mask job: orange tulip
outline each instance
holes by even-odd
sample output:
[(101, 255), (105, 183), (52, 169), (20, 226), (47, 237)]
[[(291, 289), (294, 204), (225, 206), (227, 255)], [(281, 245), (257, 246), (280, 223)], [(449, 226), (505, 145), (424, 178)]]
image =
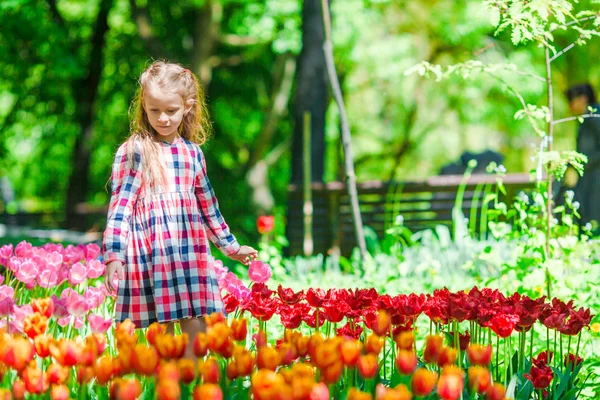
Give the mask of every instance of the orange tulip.
[(258, 349), (257, 354), (256, 361), (258, 369), (269, 369), (275, 371), (281, 362), (281, 356), (278, 351), (271, 347), (267, 345), (262, 347)]
[(92, 366), (99, 355), (98, 346), (98, 342), (94, 336), (90, 335), (85, 340), (83, 347), (81, 347), (78, 356), (78, 364), (82, 364), (88, 366)]
[(154, 375), (156, 371), (159, 361), (159, 355), (156, 348), (147, 346), (142, 344), (137, 344), (133, 350), (131, 354), (131, 367), (134, 372), (138, 374), (149, 376)]
[(116, 387), (114, 391), (114, 396), (111, 396), (111, 398), (115, 398), (118, 400), (133, 400), (137, 399), (140, 395), (142, 391), (142, 387), (140, 383), (137, 379), (130, 379), (124, 380), (120, 379), (115, 383)]
[(210, 383), (208, 384), (203, 384), (195, 387), (193, 393), (193, 400), (223, 400), (223, 394), (221, 389), (219, 385)]
[(341, 341), (332, 339), (328, 339), (317, 343), (315, 349), (311, 353), (311, 360), (317, 367), (322, 369), (331, 364), (339, 360), (341, 356), (340, 351)]
[(34, 361), (23, 370), (22, 376), (23, 382), (25, 386), (26, 391), (32, 394), (40, 394), (46, 392), (48, 388), (48, 385), (44, 374), (37, 366)]
[(49, 365), (46, 374), (47, 379), (49, 384), (54, 385), (60, 385), (65, 383), (69, 377), (70, 373), (70, 369), (68, 367), (62, 366), (59, 364), (54, 363)]
[(490, 364), (492, 357), (492, 346), (490, 345), (484, 346), (476, 344), (470, 344), (467, 348), (467, 354), (469, 361), (470, 365), (480, 365), (486, 367)]
[(85, 366), (81, 365), (77, 367), (77, 381), (80, 385), (84, 385), (90, 382), (94, 377), (94, 368), (90, 366)]
[(94, 340), (96, 344), (97, 351), (97, 355), (100, 356), (103, 354), (107, 346), (107, 338), (106, 334), (97, 333), (93, 333), (91, 336), (90, 340)]
[(34, 349), (29, 340), (22, 337), (15, 337), (8, 340), (3, 349), (1, 349), (2, 359), (6, 365), (18, 371), (22, 370), (34, 357)]
[(188, 341), (188, 333), (183, 333), (183, 334), (175, 336), (168, 334), (160, 334), (155, 336), (155, 347), (161, 357), (168, 359), (176, 359), (181, 358), (184, 354)]
[(454, 348), (447, 347), (443, 347), (439, 354), (437, 358), (437, 363), (440, 368), (445, 367), (443, 366), (448, 365), (455, 364), (458, 357), (458, 351)]
[(279, 351), (278, 349), (281, 359), (281, 365), (287, 365), (291, 364), (293, 360), (297, 358), (296, 354), (295, 349), (293, 345), (289, 343), (284, 342), (280, 344)]
[(387, 336), (390, 332), (391, 320), (389, 314), (384, 310), (380, 310), (372, 327), (373, 332), (379, 336)]
[(227, 324), (223, 322), (218, 322), (213, 325), (208, 327), (207, 333), (208, 343), (208, 347), (211, 351), (215, 353), (220, 354), (225, 351), (230, 344), (231, 338), (230, 339), (231, 331)]
[(178, 359), (178, 366), (180, 375), (180, 379), (185, 385), (189, 384), (196, 379), (196, 367), (194, 361), (189, 359)]
[[(118, 364), (120, 368), (120, 375), (125, 375), (131, 372), (133, 368), (132, 364), (132, 360), (134, 352), (135, 345), (130, 347), (129, 346), (120, 348), (118, 354), (117, 358)], [(114, 373), (118, 375), (116, 370)]]
[(412, 400), (412, 394), (404, 384), (400, 384), (393, 388), (388, 388), (382, 385), (383, 384), (378, 384), (376, 388), (376, 400)]
[(494, 383), (493, 385), (489, 386), (487, 391), (486, 392), (486, 400), (502, 400), (504, 399), (506, 394), (506, 390), (505, 388), (502, 384), (498, 383)]
[(42, 315), (38, 312), (34, 313), (26, 316), (24, 320), (24, 325), (23, 332), (29, 337), (33, 339), (38, 335), (42, 334), (46, 331), (48, 324), (48, 318)]
[(14, 400), (23, 400), (25, 397), (25, 390), (26, 392), (25, 386), (22, 380), (18, 379), (16, 380), (15, 380), (12, 386), (12, 395)]
[(343, 342), (340, 349), (341, 353), (341, 357), (343, 361), (347, 366), (352, 367), (356, 366), (357, 363), (362, 350), (362, 344), (359, 340), (351, 339)]
[(435, 363), (437, 360), (443, 348), (443, 344), (444, 338), (440, 335), (428, 335), (426, 338), (426, 343), (423, 355), (424, 359), (426, 363)]
[(403, 375), (411, 375), (415, 370), (417, 366), (417, 362), (418, 362), (416, 354), (413, 350), (408, 350), (400, 349), (397, 354), (395, 362), (399, 372)]
[(251, 383), (251, 392), (255, 400), (265, 400), (273, 398), (275, 394), (281, 392), (283, 387), (286, 387), (285, 382), (283, 377), (271, 370), (266, 369), (262, 369), (252, 376)]
[(219, 383), (220, 379), (220, 370), (219, 365), (217, 359), (209, 357), (205, 360), (199, 360), (199, 371), (202, 377), (204, 383)]
[(437, 389), (437, 393), (441, 399), (446, 400), (458, 400), (463, 392), (464, 384), (462, 376), (455, 373), (444, 373), (442, 370), (442, 374), (438, 382)]
[(318, 332), (310, 336), (308, 344), (308, 350), (307, 354), (309, 354), (313, 360), (315, 358), (316, 350), (319, 345), (325, 341), (324, 337)]
[(49, 347), (50, 353), (61, 365), (66, 366), (73, 366), (77, 364), (81, 350), (77, 344), (69, 340), (65, 339), (61, 339), (56, 342), (50, 343)]
[(411, 384), (411, 388), (414, 395), (421, 397), (425, 397), (432, 393), (433, 390), (437, 381), (437, 374), (428, 370), (425, 368), (420, 368), (416, 370), (412, 377)]
[(248, 376), (252, 373), (254, 366), (254, 356), (250, 352), (243, 348), (243, 351), (239, 352), (235, 355), (235, 361), (237, 371), (239, 376)]
[(137, 342), (137, 335), (135, 335), (135, 325), (128, 318), (126, 320), (117, 324), (115, 328), (114, 334), (117, 344), (117, 348), (126, 347), (133, 347)]
[(404, 331), (397, 335), (396, 335), (395, 339), (396, 345), (397, 345), (399, 349), (410, 350), (414, 349), (413, 348), (415, 339), (413, 331)]
[[(325, 383), (321, 382), (321, 383), (316, 384), (313, 386), (311, 391), (309, 395), (310, 399), (311, 400), (329, 400), (330, 396), (329, 388), (328, 387)], [(295, 398), (300, 398), (302, 397), (296, 396), (296, 392), (292, 387), (292, 391), (294, 394)]]
[(166, 326), (157, 322), (153, 322), (148, 328), (146, 332), (146, 338), (149, 344), (153, 346), (155, 345), (155, 339), (157, 335), (161, 335), (166, 333)]
[(112, 377), (113, 373), (113, 360), (110, 358), (105, 356), (98, 359), (94, 366), (94, 370), (96, 378), (97, 384), (104, 385), (109, 382)]
[(126, 335), (127, 336), (134, 336), (135, 330), (135, 326), (130, 319), (126, 319), (125, 321), (117, 323), (116, 327), (115, 328), (115, 333), (122, 333)]
[(468, 370), (468, 374), (469, 386), (472, 390), (480, 394), (485, 393), (490, 385), (491, 381), (491, 376), (490, 372), (487, 368), (480, 366), (470, 366)]
[(373, 378), (377, 374), (379, 365), (378, 362), (378, 356), (372, 353), (369, 354), (361, 356), (359, 359), (357, 366), (359, 374), (364, 378), (367, 379)]
[(199, 358), (201, 358), (205, 357), (208, 353), (208, 339), (205, 333), (199, 333), (194, 340), (193, 345), (194, 354)]
[(365, 351), (368, 353), (372, 353), (376, 355), (379, 355), (384, 344), (384, 339), (376, 334), (374, 333), (367, 336), (367, 337), (365, 345)]
[(70, 391), (69, 389), (66, 385), (62, 384), (60, 385), (56, 385), (52, 386), (50, 392), (50, 396), (51, 400), (68, 400), (70, 397)]
[(348, 393), (347, 400), (372, 400), (372, 395), (368, 393), (365, 393), (353, 387), (348, 391)]
[[(321, 369), (321, 380), (328, 384), (334, 384), (340, 379), (344, 369), (344, 364), (342, 360), (338, 359), (332, 363), (322, 368)], [(371, 368), (369, 366), (365, 366), (365, 369)]]
[(176, 380), (166, 379), (158, 380), (156, 387), (156, 400), (179, 400), (181, 397), (181, 390), (180, 383)]
[(180, 375), (179, 369), (177, 363), (171, 360), (169, 361), (165, 361), (160, 363), (157, 369), (157, 380), (179, 381)]
[(294, 343), (296, 348), (297, 354), (300, 357), (304, 357), (308, 354), (310, 338), (305, 336), (301, 336), (296, 339)]
[(213, 312), (211, 315), (205, 315), (204, 317), (206, 324), (210, 327), (217, 324), (217, 323), (221, 323), (225, 322), (225, 318), (224, 314), (220, 313)]
[(231, 330), (233, 339), (237, 341), (243, 341), (246, 339), (247, 333), (247, 320), (245, 319), (235, 319), (231, 321)]
[(226, 367), (226, 377), (230, 380), (234, 380), (236, 379), (240, 376), (239, 373), (237, 364), (234, 359), (230, 360)]
[(54, 301), (50, 298), (46, 298), (42, 299), (38, 298), (36, 299), (32, 299), (31, 302), (32, 309), (34, 313), (37, 312), (41, 315), (44, 316), (48, 319), (52, 317), (54, 310)]
[(35, 337), (34, 342), (34, 346), (35, 350), (39, 357), (44, 358), (48, 357), (50, 355), (50, 351), (49, 346), (54, 341), (53, 337), (47, 334), (42, 334)]

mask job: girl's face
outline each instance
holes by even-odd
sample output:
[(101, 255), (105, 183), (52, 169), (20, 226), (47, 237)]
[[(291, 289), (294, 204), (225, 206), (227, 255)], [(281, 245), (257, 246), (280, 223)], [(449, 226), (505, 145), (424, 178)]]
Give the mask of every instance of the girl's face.
[(191, 107), (186, 107), (183, 99), (181, 95), (177, 93), (166, 92), (162, 90), (156, 85), (151, 85), (144, 91), (143, 100), (143, 106), (149, 119), (149, 123), (159, 136), (160, 140), (173, 141), (178, 136), (178, 129), (182, 121), (184, 115), (188, 112)]

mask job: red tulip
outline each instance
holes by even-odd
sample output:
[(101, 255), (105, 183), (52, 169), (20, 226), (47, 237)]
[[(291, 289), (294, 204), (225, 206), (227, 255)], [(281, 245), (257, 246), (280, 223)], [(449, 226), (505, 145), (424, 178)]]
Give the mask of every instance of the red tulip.
[(553, 378), (553, 373), (552, 369), (548, 366), (543, 366), (539, 367), (534, 365), (531, 368), (530, 374), (524, 374), (524, 377), (531, 381), (535, 389), (546, 389), (550, 384)]

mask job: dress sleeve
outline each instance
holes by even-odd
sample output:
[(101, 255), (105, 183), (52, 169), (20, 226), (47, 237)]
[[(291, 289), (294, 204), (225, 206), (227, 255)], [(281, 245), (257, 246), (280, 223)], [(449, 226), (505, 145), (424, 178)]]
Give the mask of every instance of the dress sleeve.
[[(141, 161), (142, 155), (137, 143), (125, 143), (118, 150), (115, 157), (112, 169), (112, 190), (107, 219), (107, 225), (103, 237), (104, 262), (119, 261), (125, 263), (125, 256), (127, 245), (127, 240), (130, 227), (130, 220), (133, 209), (141, 189), (142, 178)], [(133, 153), (128, 157), (129, 152)], [(127, 151), (128, 148), (132, 150)]]
[(198, 161), (200, 168), (195, 179), (195, 190), (199, 203), (202, 214), (203, 222), (208, 229), (206, 230), (208, 238), (225, 254), (229, 256), (238, 252), (240, 248), (240, 246), (234, 235), (230, 232), (229, 228), (220, 212), (217, 199), (207, 176), (206, 165), (202, 151), (198, 148)]

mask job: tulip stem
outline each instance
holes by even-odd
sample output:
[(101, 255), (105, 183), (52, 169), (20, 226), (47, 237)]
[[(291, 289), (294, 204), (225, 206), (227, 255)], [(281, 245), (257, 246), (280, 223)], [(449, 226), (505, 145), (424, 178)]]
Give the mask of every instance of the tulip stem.
[(533, 325), (531, 328), (531, 339), (529, 353), (530, 360), (531, 362), (533, 352), (534, 338), (534, 330), (535, 332)]
[(582, 333), (580, 330), (578, 337), (578, 339), (576, 349), (576, 359), (577, 359), (579, 352), (581, 337)]
[(496, 351), (496, 361), (495, 365), (496, 373), (496, 381), (499, 381), (500, 376), (499, 371), (499, 344), (500, 338), (501, 337), (497, 336)]

